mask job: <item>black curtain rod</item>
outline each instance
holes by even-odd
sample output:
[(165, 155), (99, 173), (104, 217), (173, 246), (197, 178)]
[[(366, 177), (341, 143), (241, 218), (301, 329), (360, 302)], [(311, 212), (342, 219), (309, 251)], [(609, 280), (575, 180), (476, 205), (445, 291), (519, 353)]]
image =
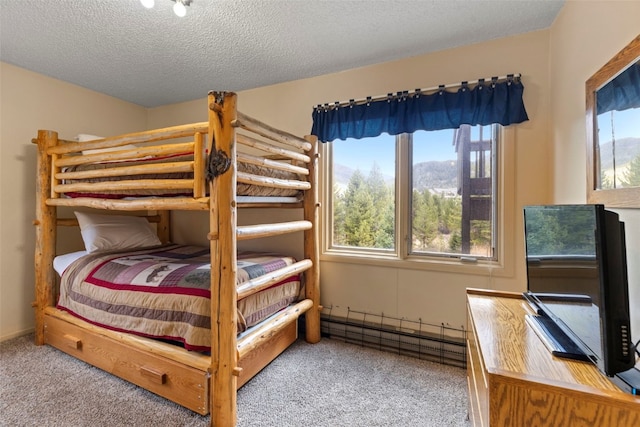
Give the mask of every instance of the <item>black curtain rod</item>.
[[(469, 86), (469, 81), (461, 81), (463, 82), (436, 86), (424, 89), (418, 88), (412, 92), (408, 91), (402, 91), (394, 93), (388, 93), (384, 95), (373, 96), (369, 96), (365, 98), (357, 99), (352, 99), (340, 102), (336, 101), (331, 104), (327, 103), (323, 104), (318, 104), (315, 108), (335, 108), (353, 105), (373, 102), (377, 101), (394, 99), (417, 96), (427, 93), (444, 90), (449, 88)], [(482, 84), (486, 81), (490, 81), (494, 83), (504, 80), (518, 80), (521, 76), (520, 72), (516, 74), (509, 74), (502, 76), (479, 79), (474, 84)]]

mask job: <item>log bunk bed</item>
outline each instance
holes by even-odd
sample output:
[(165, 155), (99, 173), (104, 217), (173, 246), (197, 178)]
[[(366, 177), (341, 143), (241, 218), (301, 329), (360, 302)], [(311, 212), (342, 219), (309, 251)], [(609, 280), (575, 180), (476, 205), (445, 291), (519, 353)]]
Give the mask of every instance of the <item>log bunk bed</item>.
[[(56, 131), (40, 130), (33, 142), (38, 145), (35, 272), (36, 276), (35, 339), (37, 345), (47, 344), (203, 415), (211, 413), (211, 425), (230, 426), (237, 424), (236, 391), (297, 339), (298, 316), (305, 314), (305, 340), (314, 343), (320, 341), (320, 322), (318, 254), (317, 139), (312, 136), (301, 138), (273, 128), (237, 111), (237, 95), (231, 92), (210, 92), (208, 98), (208, 121), (82, 142), (60, 140)], [(165, 245), (170, 239), (170, 210), (209, 211), (210, 297), (206, 303), (210, 308), (210, 352), (189, 351), (182, 346), (86, 321), (58, 307), (61, 282), (53, 268), (58, 227), (79, 225), (78, 219), (58, 218), (57, 207), (127, 211), (122, 213), (142, 216), (153, 222), (160, 242)], [(238, 285), (237, 241), (302, 231), (304, 238), (303, 259)], [(296, 274), (304, 285), (299, 299), (238, 336), (238, 301)], [(302, 208), (304, 220), (281, 223), (237, 226), (237, 208)], [(236, 191), (242, 185), (292, 190), (298, 194), (294, 202), (243, 201)], [(238, 171), (240, 164), (256, 165), (260, 170), (281, 171), (298, 179), (286, 179)], [(115, 189), (119, 193), (140, 195), (149, 189), (162, 196), (116, 198), (103, 194)], [(185, 172), (187, 178), (156, 178), (152, 174)], [(70, 171), (72, 166), (107, 165), (106, 169)], [(99, 182), (106, 176), (112, 176), (109, 181)], [(188, 161), (181, 161), (186, 152)]]

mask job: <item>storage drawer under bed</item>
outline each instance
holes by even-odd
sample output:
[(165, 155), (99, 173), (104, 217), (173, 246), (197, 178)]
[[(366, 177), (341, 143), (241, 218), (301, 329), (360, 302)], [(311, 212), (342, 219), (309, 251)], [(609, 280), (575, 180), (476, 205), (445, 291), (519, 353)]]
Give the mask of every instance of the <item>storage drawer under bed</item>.
[(204, 416), (209, 413), (209, 376), (208, 372), (134, 348), (111, 338), (91, 332), (53, 316), (45, 315), (45, 343), (103, 370), (144, 388), (190, 409)]

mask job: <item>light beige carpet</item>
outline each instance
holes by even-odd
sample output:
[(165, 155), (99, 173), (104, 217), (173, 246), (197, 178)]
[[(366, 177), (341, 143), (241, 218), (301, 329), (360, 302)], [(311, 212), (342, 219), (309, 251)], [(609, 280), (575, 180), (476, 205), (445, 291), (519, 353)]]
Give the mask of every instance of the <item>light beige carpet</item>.
[[(298, 341), (238, 392), (238, 425), (267, 427), (308, 426), (390, 426), (415, 427), (467, 426), (467, 387), (463, 369), (370, 349), (330, 339), (324, 339), (318, 344), (312, 345)], [(209, 417), (203, 417), (47, 346), (33, 346), (33, 336), (29, 335), (0, 343), (0, 426), (59, 426), (63, 427), (104, 426), (209, 426)]]

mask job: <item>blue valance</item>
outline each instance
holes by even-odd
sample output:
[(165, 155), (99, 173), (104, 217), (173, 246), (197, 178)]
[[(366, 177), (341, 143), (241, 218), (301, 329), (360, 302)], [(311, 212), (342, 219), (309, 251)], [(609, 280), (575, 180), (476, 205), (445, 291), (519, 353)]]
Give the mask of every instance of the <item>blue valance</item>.
[(312, 134), (317, 136), (320, 141), (327, 142), (337, 139), (376, 137), (385, 132), (391, 135), (426, 130), (456, 129), (462, 124), (477, 125), (501, 124), (506, 126), (529, 120), (523, 102), (523, 86), (519, 78), (510, 77), (505, 81), (498, 83), (495, 79), (486, 83), (481, 79), (472, 89), (465, 81), (456, 92), (449, 92), (442, 86), (434, 93), (426, 95), (418, 90), (414, 93), (402, 92), (380, 100), (319, 106), (314, 108)]
[(640, 62), (636, 62), (596, 92), (597, 113), (598, 115), (612, 110), (621, 111), (631, 108), (636, 108), (640, 107)]

